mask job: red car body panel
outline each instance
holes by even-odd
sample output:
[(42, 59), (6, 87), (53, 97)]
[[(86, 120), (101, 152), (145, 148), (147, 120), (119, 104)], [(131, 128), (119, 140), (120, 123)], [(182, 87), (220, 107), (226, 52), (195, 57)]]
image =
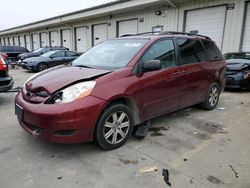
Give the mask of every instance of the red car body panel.
[[(23, 118), (19, 119), (21, 126), (27, 131), (32, 134), (50, 142), (65, 143), (79, 143), (93, 140), (96, 126), (99, 116), (108, 105), (113, 101), (117, 99), (124, 98), (132, 102), (135, 106), (138, 113), (138, 123), (145, 121), (160, 115), (175, 111), (182, 108), (199, 103), (203, 101), (211, 83), (217, 81), (221, 84), (221, 88), (224, 89), (225, 83), (226, 61), (205, 62), (197, 64), (191, 64), (173, 67), (161, 70), (142, 73), (144, 74), (135, 74), (134, 71), (138, 62), (145, 51), (157, 40), (164, 37), (155, 37), (149, 41), (135, 57), (130, 62), (127, 67), (114, 71), (107, 71), (74, 67), (56, 67), (43, 72), (41, 75), (29, 81), (23, 91), (18, 94), (16, 98), (16, 104), (23, 109)], [(48, 104), (44, 103), (48, 98), (30, 96), (27, 98), (27, 92), (46, 91), (51, 94), (67, 86), (80, 81), (94, 80), (96, 81), (96, 85), (90, 96), (65, 104)], [(32, 99), (33, 103), (28, 100)], [(66, 131), (66, 135), (62, 132)]]

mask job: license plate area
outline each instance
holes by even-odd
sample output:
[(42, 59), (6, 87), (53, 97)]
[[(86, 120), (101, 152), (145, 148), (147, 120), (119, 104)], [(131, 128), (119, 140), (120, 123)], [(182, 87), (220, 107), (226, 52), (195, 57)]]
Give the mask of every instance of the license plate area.
[(15, 104), (15, 114), (17, 115), (18, 119), (23, 120), (23, 116), (24, 112), (23, 114), (23, 108), (17, 104)]

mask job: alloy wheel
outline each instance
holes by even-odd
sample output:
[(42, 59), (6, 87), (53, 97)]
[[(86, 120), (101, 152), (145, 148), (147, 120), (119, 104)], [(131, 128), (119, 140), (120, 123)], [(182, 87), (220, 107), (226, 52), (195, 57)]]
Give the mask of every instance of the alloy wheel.
[(117, 144), (123, 141), (126, 137), (129, 131), (130, 123), (129, 119), (128, 114), (123, 111), (118, 111), (120, 112), (115, 112), (110, 115), (105, 122), (103, 131), (104, 133), (104, 137), (107, 142), (111, 144)]
[(209, 103), (211, 107), (212, 105), (212, 107), (216, 105), (219, 97), (219, 91), (217, 87), (215, 86), (211, 88), (209, 95)]

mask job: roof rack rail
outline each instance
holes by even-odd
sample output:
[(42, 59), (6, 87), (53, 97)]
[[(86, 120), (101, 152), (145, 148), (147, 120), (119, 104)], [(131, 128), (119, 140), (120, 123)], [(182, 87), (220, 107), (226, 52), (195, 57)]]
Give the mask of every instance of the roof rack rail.
[(184, 32), (170, 31), (163, 31), (165, 32), (161, 32), (160, 35), (177, 35), (175, 34), (179, 35), (177, 34), (184, 35), (193, 36), (197, 36), (205, 38), (209, 40), (211, 40), (211, 38), (207, 36), (198, 34), (188, 33)]
[(160, 34), (160, 32), (142, 32), (144, 33), (132, 34), (126, 34), (119, 36), (121, 37), (134, 36), (142, 35), (149, 34)]

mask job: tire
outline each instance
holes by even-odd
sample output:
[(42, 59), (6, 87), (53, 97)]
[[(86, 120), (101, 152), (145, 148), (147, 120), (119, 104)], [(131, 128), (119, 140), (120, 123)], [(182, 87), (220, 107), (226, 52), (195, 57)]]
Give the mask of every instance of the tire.
[(37, 71), (40, 72), (47, 69), (49, 67), (44, 63), (39, 63), (37, 66)]
[(207, 94), (206, 95), (205, 100), (200, 104), (203, 109), (207, 110), (211, 110), (215, 109), (215, 108), (217, 105), (219, 100), (220, 92), (220, 87), (217, 83), (213, 83), (210, 87)]
[(112, 150), (118, 148), (127, 142), (128, 138), (131, 136), (134, 124), (134, 120), (131, 111), (128, 106), (119, 103), (115, 103), (106, 108), (99, 118), (95, 132), (95, 143), (100, 147), (105, 150)]

